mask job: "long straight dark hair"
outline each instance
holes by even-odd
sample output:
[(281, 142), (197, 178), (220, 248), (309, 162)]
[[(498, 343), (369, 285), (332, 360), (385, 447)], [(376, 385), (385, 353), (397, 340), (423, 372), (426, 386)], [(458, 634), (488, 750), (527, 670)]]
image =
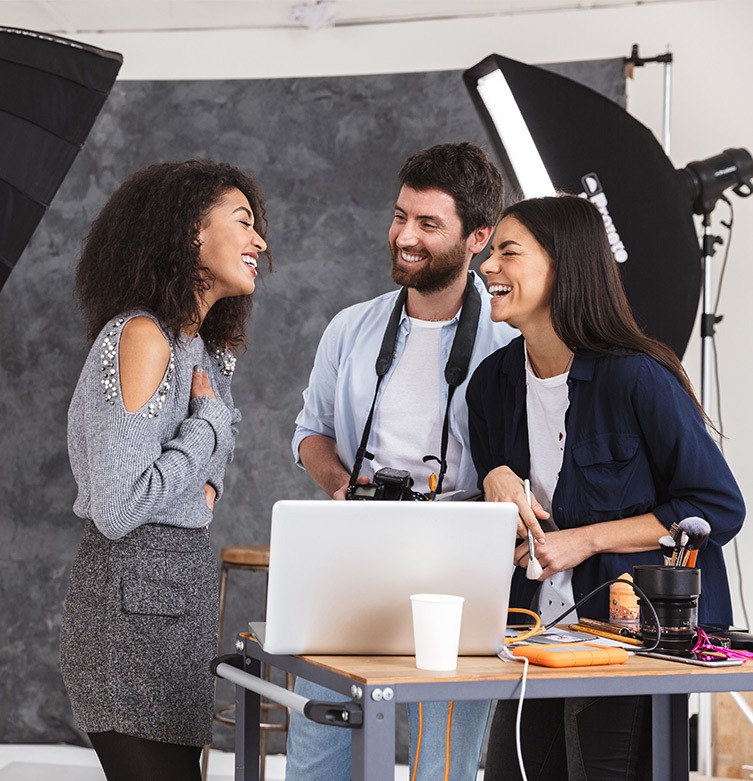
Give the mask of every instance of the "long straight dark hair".
[(572, 351), (589, 350), (599, 353), (610, 353), (616, 347), (631, 352), (649, 355), (673, 374), (691, 397), (706, 421), (710, 423), (697, 398), (685, 370), (676, 355), (667, 345), (646, 335), (637, 324), (627, 299), (609, 243), (601, 214), (589, 200), (572, 195), (563, 195), (522, 200), (506, 208), (502, 217), (512, 217), (524, 225), (554, 262), (554, 278), (551, 306), (551, 319), (556, 334)]

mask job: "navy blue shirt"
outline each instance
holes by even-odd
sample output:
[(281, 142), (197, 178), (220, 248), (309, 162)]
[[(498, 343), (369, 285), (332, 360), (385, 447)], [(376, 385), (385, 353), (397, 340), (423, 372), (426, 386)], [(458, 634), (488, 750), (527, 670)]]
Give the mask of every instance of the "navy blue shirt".
[[(666, 527), (693, 515), (706, 519), (712, 527), (708, 544), (698, 555), (702, 593), (699, 603), (699, 624), (732, 624), (732, 610), (722, 548), (741, 528), (745, 513), (742, 495), (719, 449), (707, 431), (699, 411), (676, 377), (652, 358), (617, 351), (604, 355), (580, 350), (575, 356), (568, 378), (569, 406), (566, 416), (566, 438), (563, 460), (552, 502), (552, 518), (559, 528), (566, 529), (653, 512)], [(467, 390), (471, 451), (482, 489), (484, 477), (494, 468), (505, 464), (522, 479), (530, 474), (530, 460), (526, 408), (526, 385), (523, 337), (519, 337), (484, 360), (475, 371)], [(634, 564), (663, 564), (661, 550), (638, 553), (605, 553), (594, 555), (574, 568), (572, 582), (576, 601), (603, 582), (631, 572)], [(524, 570), (515, 568), (510, 606), (528, 608), (539, 584), (526, 580)], [(581, 608), (579, 614), (604, 620), (608, 619), (608, 589), (604, 589)]]

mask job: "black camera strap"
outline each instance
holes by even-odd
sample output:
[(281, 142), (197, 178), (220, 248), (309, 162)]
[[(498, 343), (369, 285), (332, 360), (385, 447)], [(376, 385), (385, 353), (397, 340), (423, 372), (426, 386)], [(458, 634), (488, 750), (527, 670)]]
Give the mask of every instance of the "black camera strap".
[[(476, 337), (481, 307), (481, 298), (474, 284), (473, 275), (469, 272), (464, 295), (462, 309), (444, 373), (445, 379), (448, 385), (448, 395), (443, 424), (440, 456), (426, 455), (423, 461), (436, 460), (440, 466), (436, 489), (432, 494), (441, 493), (443, 480), (447, 467), (446, 457), (449, 438), (449, 420), (450, 406), (455, 390), (466, 378)], [(372, 460), (375, 456), (367, 451), (367, 447), (380, 386), (394, 359), (400, 322), (407, 295), (407, 288), (403, 287), (399, 293), (389, 319), (375, 366), (377, 377), (374, 395), (350, 478), (350, 486), (355, 487), (364, 459)]]
[(407, 295), (407, 288), (403, 287), (398, 296), (392, 311), (384, 334), (380, 352), (375, 365), (377, 377), (375, 390), (370, 410), (366, 422), (359, 447), (357, 451), (353, 468), (350, 478), (350, 488), (354, 487), (361, 470), (364, 458), (372, 460), (375, 456), (366, 450), (374, 415), (378, 393), (382, 381), (393, 361), (400, 320)]

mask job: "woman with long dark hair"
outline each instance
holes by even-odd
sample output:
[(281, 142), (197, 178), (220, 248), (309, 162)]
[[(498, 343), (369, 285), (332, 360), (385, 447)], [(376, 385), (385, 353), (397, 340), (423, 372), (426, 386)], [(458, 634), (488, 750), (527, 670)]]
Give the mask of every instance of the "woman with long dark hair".
[(77, 726), (88, 734), (109, 780), (180, 781), (199, 778), (200, 747), (210, 742), (213, 689), (209, 665), (217, 644), (217, 568), (208, 536), (215, 502), (222, 495), (224, 470), (232, 456), (239, 417), (229, 390), (235, 362), (232, 350), (245, 345), (245, 327), (261, 254), (267, 250), (264, 201), (258, 186), (248, 175), (226, 164), (194, 160), (189, 162), (156, 164), (128, 178), (113, 195), (91, 227), (76, 273), (76, 289), (92, 345), (69, 408), (68, 442), (71, 467), (79, 489), (73, 512), (86, 521), (84, 535), (73, 565), (61, 629), (61, 667)]
[[(520, 509), (519, 537), (531, 528), (535, 539), (535, 555), (544, 571), (538, 581), (527, 580), (528, 544), (517, 546), (510, 606), (535, 608), (547, 624), (597, 586), (641, 564), (662, 564), (658, 541), (672, 524), (690, 516), (702, 516), (712, 526), (708, 544), (699, 557), (704, 581), (699, 606), (699, 623), (729, 625), (733, 618), (722, 548), (740, 529), (745, 513), (739, 489), (707, 427), (707, 422), (679, 360), (668, 347), (645, 335), (636, 324), (625, 296), (600, 213), (589, 201), (571, 195), (522, 201), (507, 208), (493, 238), (491, 256), (480, 266), (492, 295), (492, 319), (517, 326), (522, 336), (487, 358), (474, 373), (467, 390), (472, 453), (486, 501), (514, 501)], [(650, 752), (639, 749), (650, 738), (650, 708), (644, 697), (533, 700), (524, 704), (522, 730), (523, 753), (529, 781), (611, 781), (650, 778)], [(491, 781), (521, 778), (514, 757), (516, 703), (499, 702), (491, 729), (486, 778)], [(608, 588), (581, 606), (580, 615), (608, 621)], [(532, 507), (526, 502), (524, 479), (532, 485)]]

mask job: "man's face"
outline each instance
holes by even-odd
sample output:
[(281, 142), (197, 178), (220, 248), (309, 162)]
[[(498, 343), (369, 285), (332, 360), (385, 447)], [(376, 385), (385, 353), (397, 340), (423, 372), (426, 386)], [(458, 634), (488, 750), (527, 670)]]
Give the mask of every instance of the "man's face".
[(461, 220), (457, 213), (454, 198), (446, 192), (437, 189), (417, 190), (404, 186), (399, 193), (389, 234), (389, 243), (392, 254), (392, 277), (397, 284), (415, 289), (423, 293), (438, 292), (445, 289), (460, 276), (466, 273), (471, 256), (470, 245), (472, 237), (464, 237)]

